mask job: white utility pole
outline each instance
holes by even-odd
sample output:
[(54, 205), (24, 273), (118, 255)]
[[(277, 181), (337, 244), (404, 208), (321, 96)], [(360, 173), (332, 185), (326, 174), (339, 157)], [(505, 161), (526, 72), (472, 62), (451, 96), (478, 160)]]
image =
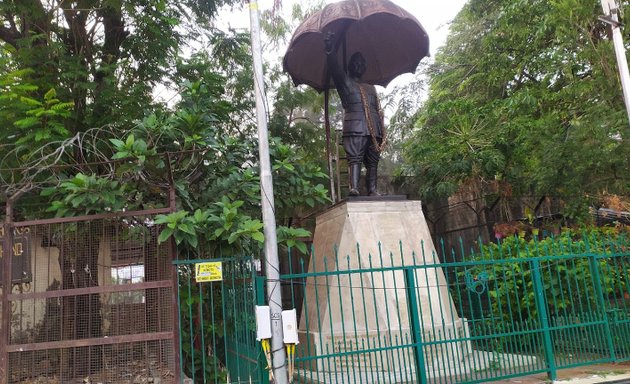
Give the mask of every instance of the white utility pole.
[(271, 343), (273, 376), (276, 384), (288, 384), (287, 362), (283, 338), (281, 289), (276, 227), (274, 208), (274, 198), (269, 150), (267, 116), (265, 108), (263, 66), (258, 3), (254, 0), (249, 0), (250, 14), (251, 41), (254, 69), (254, 82), (258, 131), (260, 167), (261, 200), (265, 240), (265, 268), (267, 280), (267, 297), (270, 310), (272, 333)]
[(630, 76), (620, 27), (621, 25), (618, 18), (619, 6), (615, 0), (601, 0), (604, 16), (599, 18), (601, 20), (607, 23), (611, 26), (614, 47), (620, 75), (624, 98), (625, 105), (630, 125)]

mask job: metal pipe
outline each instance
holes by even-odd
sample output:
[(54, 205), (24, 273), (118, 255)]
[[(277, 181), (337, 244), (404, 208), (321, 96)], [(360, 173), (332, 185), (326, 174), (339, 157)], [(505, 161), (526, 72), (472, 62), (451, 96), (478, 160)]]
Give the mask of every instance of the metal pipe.
[(617, 13), (618, 7), (615, 0), (601, 0), (601, 3), (604, 14), (604, 18), (599, 18), (611, 26), (613, 41), (620, 77), (628, 120), (630, 125), (630, 76), (623, 43), (622, 35), (620, 29), (621, 24), (620, 24)]
[(283, 339), (282, 317), (282, 304), (276, 226), (274, 208), (274, 198), (268, 141), (268, 135), (267, 118), (264, 101), (264, 85), (258, 2), (249, 0), (250, 12), (251, 40), (254, 68), (254, 86), (255, 90), (260, 167), (261, 201), (265, 239), (265, 271), (267, 279), (267, 296), (271, 314), (272, 336), (271, 343), (273, 375), (276, 379), (275, 384), (288, 384), (287, 362)]
[[(331, 148), (331, 129), (329, 115), (329, 88), (326, 87), (324, 97), (325, 98), (324, 105), (325, 133), (326, 139), (326, 153), (328, 168), (328, 172), (330, 179), (330, 187), (331, 199), (333, 204), (338, 202), (337, 197), (335, 191), (335, 186), (333, 170), (333, 162)], [(337, 169), (340, 163), (337, 160)]]

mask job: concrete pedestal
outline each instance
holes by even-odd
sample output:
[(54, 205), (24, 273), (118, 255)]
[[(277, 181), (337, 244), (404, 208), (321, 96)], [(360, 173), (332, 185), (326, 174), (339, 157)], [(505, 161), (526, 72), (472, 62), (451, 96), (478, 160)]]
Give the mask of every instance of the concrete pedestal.
[(428, 374), (434, 377), (451, 374), (462, 370), (462, 363), (474, 356), (478, 360), (474, 365), (476, 369), (484, 369), (483, 359), (492, 365), (492, 358), (475, 356), (470, 345), (467, 322), (459, 317), (448, 290), (447, 281), (441, 268), (429, 265), (440, 263), (433, 244), (420, 202), (398, 199), (389, 201), (381, 198), (341, 202), (316, 218), (313, 252), (307, 272), (329, 272), (318, 276), (309, 277), (306, 282), (305, 298), (299, 327), (300, 349), (310, 356), (317, 356), (317, 360), (298, 366), (300, 375), (312, 382), (345, 382), (355, 375), (365, 376), (367, 382), (396, 383), (415, 382), (415, 358), (408, 300), (410, 292), (401, 266), (429, 266), (413, 269), (423, 342), (439, 341), (423, 348), (423, 357)]
[[(349, 201), (339, 204), (317, 218), (314, 240), (314, 251), (308, 272), (339, 271), (371, 269), (375, 272), (350, 273), (313, 278), (307, 281), (305, 311), (300, 323), (300, 333), (303, 341), (319, 356), (363, 350), (378, 350), (371, 353), (357, 353), (333, 361), (319, 361), (317, 370), (339, 372), (350, 367), (367, 366), (374, 371), (391, 371), (395, 365), (413, 363), (413, 348), (395, 348), (412, 343), (408, 299), (404, 271), (386, 269), (394, 267), (439, 263), (422, 210), (420, 201), (389, 201), (380, 199), (372, 201)], [(445, 276), (440, 268), (415, 269), (415, 281), (419, 312), (425, 340), (465, 339), (468, 334), (465, 322), (458, 317), (448, 291)], [(469, 342), (459, 342), (456, 349), (449, 345), (448, 357), (460, 358), (470, 350)], [(435, 346), (425, 350), (425, 361), (429, 364), (439, 356), (446, 356), (446, 352)], [(330, 286), (328, 290), (322, 289), (322, 285)]]

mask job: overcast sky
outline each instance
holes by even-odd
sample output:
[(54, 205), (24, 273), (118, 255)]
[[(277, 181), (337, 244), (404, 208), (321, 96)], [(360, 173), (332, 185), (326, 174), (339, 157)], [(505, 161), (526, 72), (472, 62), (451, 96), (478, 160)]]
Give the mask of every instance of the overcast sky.
[(444, 43), (448, 32), (448, 24), (456, 15), (461, 9), (467, 0), (394, 0), (392, 1), (414, 15), (423, 26), (429, 35), (432, 55), (436, 54), (436, 49)]

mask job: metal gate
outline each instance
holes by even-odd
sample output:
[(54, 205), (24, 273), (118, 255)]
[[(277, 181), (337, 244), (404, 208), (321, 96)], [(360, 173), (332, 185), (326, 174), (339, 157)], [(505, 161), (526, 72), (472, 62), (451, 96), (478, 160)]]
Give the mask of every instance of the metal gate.
[(154, 214), (169, 212), (168, 208), (156, 210), (7, 223), (1, 229), (3, 243), (2, 262), (2, 339), (0, 343), (1, 383), (31, 382), (66, 383), (78, 379), (92, 382), (127, 383), (147, 381), (176, 382), (179, 360), (177, 353), (178, 328), (175, 324), (175, 278), (170, 247), (157, 241), (160, 228), (150, 224)]

